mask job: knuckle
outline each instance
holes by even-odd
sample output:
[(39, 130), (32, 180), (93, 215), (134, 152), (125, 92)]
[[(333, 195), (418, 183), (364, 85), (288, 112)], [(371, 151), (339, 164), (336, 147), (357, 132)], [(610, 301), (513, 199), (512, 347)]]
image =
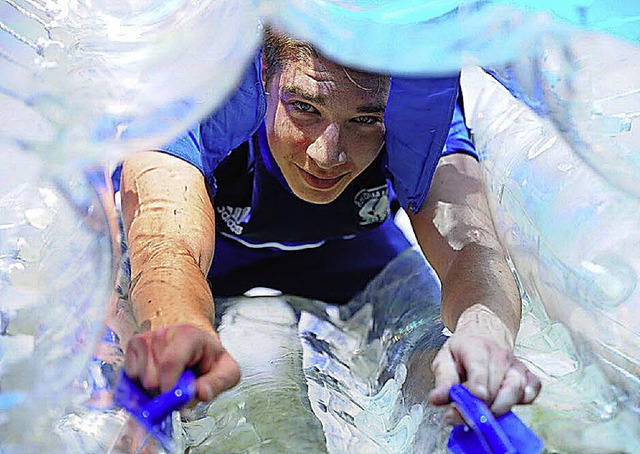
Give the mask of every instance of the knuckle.
[(241, 369), (239, 367), (235, 367), (231, 374), (230, 375), (230, 382), (233, 384), (230, 386), (233, 386), (239, 382), (242, 377)]
[(239, 367), (234, 367), (236, 368), (231, 368), (222, 373), (219, 372), (211, 375), (209, 380), (213, 387), (216, 393), (216, 395), (233, 387), (240, 381), (241, 375)]
[(139, 351), (145, 348), (146, 344), (144, 337), (140, 335), (135, 335), (128, 341), (127, 346), (127, 350), (130, 351)]
[(159, 380), (157, 374), (147, 371), (141, 379), (141, 382), (144, 388), (151, 390), (155, 390), (159, 388)]
[(541, 390), (542, 383), (539, 377), (536, 375), (527, 370), (527, 382), (530, 382), (532, 386), (534, 386), (537, 390)]
[(234, 376), (230, 374), (226, 374), (215, 377), (216, 389), (220, 392), (227, 390), (234, 386), (236, 383), (234, 380)]
[(167, 341), (166, 340), (169, 335), (167, 327), (162, 329), (156, 329), (149, 332), (148, 337), (150, 337), (150, 343), (153, 345), (157, 345)]
[(221, 381), (218, 376), (212, 375), (208, 377), (208, 381), (211, 386), (213, 390), (214, 397), (218, 395), (222, 392), (226, 390), (223, 383)]
[(498, 361), (502, 363), (508, 363), (512, 362), (512, 357), (511, 352), (502, 348), (498, 347), (494, 347), (491, 352), (491, 356), (495, 359), (494, 360)]
[(172, 370), (180, 366), (177, 359), (173, 354), (169, 353), (162, 356), (158, 361), (158, 368), (164, 372)]
[(508, 373), (503, 383), (502, 388), (506, 389), (510, 392), (515, 394), (522, 395), (526, 386), (526, 382), (524, 378), (521, 374), (517, 373)]

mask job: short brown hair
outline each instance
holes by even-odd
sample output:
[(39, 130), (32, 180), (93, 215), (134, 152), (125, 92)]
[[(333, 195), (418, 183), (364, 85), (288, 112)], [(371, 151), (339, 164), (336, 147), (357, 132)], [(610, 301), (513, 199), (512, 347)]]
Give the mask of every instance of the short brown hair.
[(265, 77), (267, 86), (274, 75), (278, 70), (282, 69), (283, 61), (298, 61), (302, 59), (318, 57), (317, 51), (308, 43), (291, 37), (281, 32), (275, 30), (269, 26), (265, 26), (263, 39), (264, 45), (263, 63), (265, 70)]
[[(281, 31), (276, 30), (269, 26), (264, 26), (263, 47), (263, 64), (265, 71), (265, 82), (267, 87), (277, 71), (281, 70), (285, 61), (299, 61), (304, 59), (308, 59), (321, 57), (326, 58), (309, 43), (289, 36)], [(373, 73), (363, 70), (351, 68), (343, 66), (348, 77), (352, 79), (347, 70), (353, 70), (359, 73), (382, 77), (385, 82), (379, 83), (378, 90), (382, 87), (389, 89), (389, 76), (383, 74)], [(352, 82), (361, 88), (356, 82), (352, 80)]]

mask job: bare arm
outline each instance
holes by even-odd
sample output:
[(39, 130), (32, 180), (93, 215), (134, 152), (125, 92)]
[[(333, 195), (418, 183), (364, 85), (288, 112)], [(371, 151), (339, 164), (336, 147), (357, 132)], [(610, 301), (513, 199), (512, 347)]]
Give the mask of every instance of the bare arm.
[(442, 316), (445, 324), (452, 332), (464, 311), (475, 304), (480, 304), (498, 315), (514, 337), (519, 327), (521, 303), (518, 288), (505, 259), (505, 255), (496, 235), (484, 191), (478, 164), (472, 157), (462, 154), (455, 154), (442, 158), (434, 176), (429, 194), (422, 208), (418, 213), (410, 215), (411, 221), (422, 249), (437, 273), (442, 283)]
[(131, 261), (131, 284), (130, 295), (135, 317), (142, 333), (136, 336), (129, 342), (125, 366), (129, 375), (140, 380), (147, 389), (169, 390), (186, 367), (195, 367), (202, 374), (198, 381), (198, 397), (202, 400), (209, 400), (238, 381), (239, 371), (236, 364), (222, 347), (213, 326), (214, 303), (206, 278), (213, 257), (215, 232), (215, 216), (204, 179), (199, 170), (178, 158), (160, 152), (142, 152), (129, 157), (123, 165), (122, 180), (122, 197), (123, 217)]
[(125, 161), (122, 174), (122, 196), (123, 218), (131, 259), (131, 297), (136, 319), (143, 330), (147, 330), (172, 324), (190, 323), (212, 331), (213, 300), (206, 278), (212, 260), (214, 247), (215, 217), (203, 176), (195, 167), (173, 156), (156, 152), (143, 152), (132, 156)]
[(513, 354), (515, 337), (519, 327), (521, 312), (520, 293), (497, 237), (490, 213), (478, 162), (468, 155), (454, 154), (441, 159), (433, 179), (431, 189), (421, 210), (409, 216), (423, 252), (436, 271), (442, 283), (441, 313), (444, 323), (454, 334), (447, 342), (434, 361), (432, 367), (436, 376), (436, 387), (429, 396), (434, 404), (448, 403), (448, 389), (453, 383), (466, 382), (472, 392), (486, 401), (498, 415), (504, 413), (514, 404), (531, 402), (539, 392), (540, 383)]

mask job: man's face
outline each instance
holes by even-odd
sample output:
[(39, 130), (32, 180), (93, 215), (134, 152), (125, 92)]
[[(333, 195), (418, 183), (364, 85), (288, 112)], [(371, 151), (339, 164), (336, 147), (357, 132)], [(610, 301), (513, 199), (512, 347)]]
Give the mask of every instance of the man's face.
[(266, 125), (268, 140), (273, 156), (293, 193), (305, 201), (318, 204), (330, 203), (338, 197), (352, 180), (362, 172), (378, 155), (384, 143), (384, 112), (388, 95), (388, 78), (349, 70), (326, 59), (309, 57), (294, 61), (285, 62), (281, 70), (276, 72), (267, 87), (267, 104)]

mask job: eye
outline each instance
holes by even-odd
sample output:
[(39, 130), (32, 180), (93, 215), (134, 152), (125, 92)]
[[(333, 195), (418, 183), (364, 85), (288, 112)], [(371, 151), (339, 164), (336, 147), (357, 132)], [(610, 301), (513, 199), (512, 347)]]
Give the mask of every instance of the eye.
[(359, 124), (368, 125), (374, 125), (380, 123), (382, 123), (382, 119), (380, 117), (374, 116), (360, 116), (352, 119), (352, 121)]
[(305, 102), (301, 101), (293, 101), (289, 104), (297, 111), (307, 113), (317, 113), (318, 111), (311, 105)]

